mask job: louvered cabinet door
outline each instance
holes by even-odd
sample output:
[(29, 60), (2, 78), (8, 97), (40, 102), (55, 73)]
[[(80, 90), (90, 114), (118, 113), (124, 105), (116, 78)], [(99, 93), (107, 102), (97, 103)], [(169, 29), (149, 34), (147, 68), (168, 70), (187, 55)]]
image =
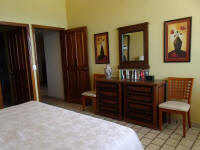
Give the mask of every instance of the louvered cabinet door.
[(81, 93), (88, 90), (90, 86), (89, 81), (88, 57), (87, 46), (87, 31), (86, 27), (81, 27), (83, 28), (79, 28), (63, 31), (62, 30), (61, 37), (61, 42), (62, 52), (61, 50), (62, 55), (63, 73), (64, 78), (65, 96), (66, 100), (71, 102), (80, 103), (81, 103)]
[(77, 69), (77, 84), (78, 88), (77, 93), (80, 97), (82, 93), (89, 90), (90, 89), (89, 74), (88, 59), (87, 42), (87, 29), (86, 27), (84, 28), (80, 28), (76, 30), (74, 34), (75, 34), (76, 40), (76, 51)]
[(28, 54), (28, 49), (25, 30), (22, 28), (23, 29), (19, 29), (7, 32), (8, 46), (9, 60), (10, 68), (10, 72), (9, 72), (11, 80), (11, 87), (13, 95), (14, 101), (13, 103), (15, 104), (19, 104), (31, 100), (32, 96), (32, 87), (31, 78), (29, 61)]

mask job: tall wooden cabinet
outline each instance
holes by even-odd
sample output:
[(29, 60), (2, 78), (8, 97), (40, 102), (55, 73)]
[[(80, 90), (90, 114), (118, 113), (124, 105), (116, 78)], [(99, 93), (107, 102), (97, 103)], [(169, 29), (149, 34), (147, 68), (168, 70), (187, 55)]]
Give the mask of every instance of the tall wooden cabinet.
[(158, 104), (162, 103), (165, 99), (165, 81), (158, 80), (156, 81), (139, 81), (119, 80), (118, 78), (107, 80), (103, 78), (101, 79), (97, 79), (96, 90), (97, 88), (97, 113), (103, 115), (117, 119), (121, 120), (124, 119), (125, 121), (134, 123), (140, 125), (145, 126), (156, 129), (158, 128)]
[(61, 34), (61, 45), (62, 53), (61, 51), (62, 57), (63, 71), (64, 81), (65, 99), (70, 102), (79, 103), (81, 103), (80, 98), (82, 92), (89, 90), (90, 86), (89, 81), (89, 72), (88, 61), (87, 40), (87, 29), (86, 27), (82, 27), (80, 28), (72, 29), (64, 31)]

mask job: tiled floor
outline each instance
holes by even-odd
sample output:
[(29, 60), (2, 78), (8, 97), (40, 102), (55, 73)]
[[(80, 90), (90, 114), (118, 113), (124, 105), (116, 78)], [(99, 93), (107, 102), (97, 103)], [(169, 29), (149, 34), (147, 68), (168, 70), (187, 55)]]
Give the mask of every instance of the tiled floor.
[(185, 138), (182, 137), (182, 125), (179, 123), (173, 122), (173, 123), (169, 125), (165, 125), (164, 129), (160, 132), (161, 131), (151, 129), (137, 125), (128, 123), (122, 121), (118, 121), (113, 119), (102, 116), (96, 115), (94, 114), (91, 106), (87, 107), (85, 111), (81, 111), (81, 105), (75, 104), (67, 103), (61, 100), (54, 99), (48, 98), (43, 98), (42, 102), (74, 111), (84, 114), (99, 118), (117, 123), (132, 128), (137, 134), (141, 141), (144, 146), (145, 150), (200, 150), (200, 127), (198, 126), (194, 126), (193, 124), (193, 128), (187, 129), (187, 133)]

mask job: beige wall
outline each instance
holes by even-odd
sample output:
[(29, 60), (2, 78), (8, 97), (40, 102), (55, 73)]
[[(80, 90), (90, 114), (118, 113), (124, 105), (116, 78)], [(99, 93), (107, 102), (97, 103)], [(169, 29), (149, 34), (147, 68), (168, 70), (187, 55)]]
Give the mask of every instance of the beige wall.
[(62, 70), (61, 55), (60, 36), (60, 35), (59, 31), (45, 31), (43, 32), (44, 38), (44, 46), (45, 56), (46, 66), (47, 80), (48, 96), (61, 99), (64, 99), (64, 94), (63, 75)]
[[(66, 6), (66, 0), (0, 0), (0, 21), (14, 22), (18, 23), (33, 24), (44, 25), (58, 27), (66, 28), (67, 27)], [(32, 50), (33, 50), (33, 45), (32, 30), (31, 32), (31, 36)], [(35, 64), (35, 58), (33, 58), (33, 64)], [(34, 57), (34, 55), (33, 51), (32, 52)], [(35, 76), (36, 78), (36, 74), (35, 72)]]
[[(118, 47), (118, 34), (117, 29), (118, 27), (136, 24), (138, 23), (149, 22), (149, 50), (150, 72), (157, 78), (165, 78), (169, 76), (188, 77), (195, 77), (192, 99), (192, 121), (200, 123), (200, 91), (199, 93), (200, 85), (200, 68), (199, 70), (200, 58), (199, 60), (200, 52), (199, 38), (200, 28), (200, 10), (199, 8), (200, 4), (200, 0), (67, 0), (67, 5), (70, 7), (67, 7), (68, 25), (69, 28), (86, 25), (88, 28), (89, 53), (90, 75), (92, 76), (93, 73), (103, 73), (103, 69), (106, 65), (96, 65), (95, 62), (94, 51), (93, 34), (108, 31), (109, 33), (110, 59), (111, 65), (114, 70), (115, 76), (117, 73), (117, 65), (119, 64)], [(163, 63), (163, 22), (169, 20), (185, 17), (192, 16), (192, 35), (191, 58), (191, 63)]]

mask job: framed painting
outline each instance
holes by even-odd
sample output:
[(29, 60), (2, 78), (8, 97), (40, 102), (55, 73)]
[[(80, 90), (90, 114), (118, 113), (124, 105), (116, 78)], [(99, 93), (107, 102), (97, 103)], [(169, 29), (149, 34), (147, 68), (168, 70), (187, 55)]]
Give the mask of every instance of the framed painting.
[(96, 64), (109, 64), (109, 49), (108, 36), (108, 32), (104, 32), (104, 33), (95, 34), (94, 36), (95, 52), (95, 58)]
[(176, 19), (178, 20), (165, 21), (164, 24), (164, 62), (190, 62), (190, 57), (191, 39), (191, 27), (192, 17), (186, 17), (188, 18)]

